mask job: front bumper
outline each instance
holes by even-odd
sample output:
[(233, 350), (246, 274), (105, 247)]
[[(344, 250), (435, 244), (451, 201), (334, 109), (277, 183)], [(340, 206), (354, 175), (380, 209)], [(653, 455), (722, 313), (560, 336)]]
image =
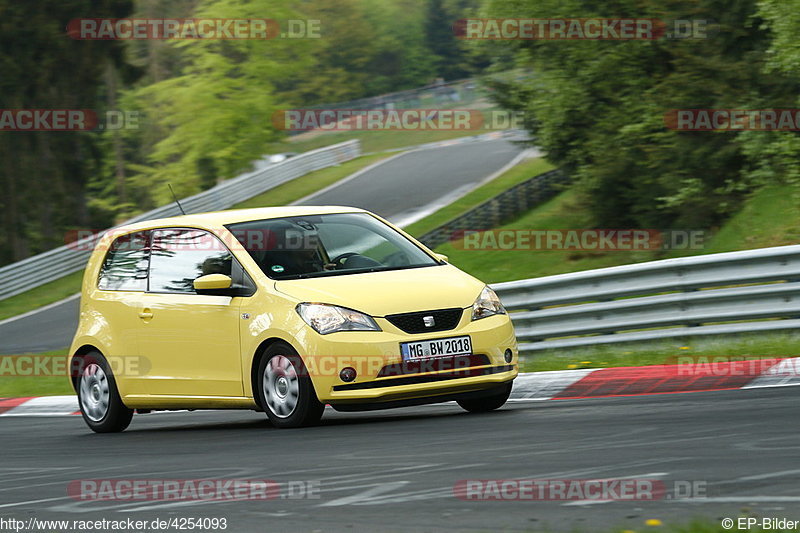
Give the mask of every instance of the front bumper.
[[(383, 332), (340, 332), (327, 335), (307, 334), (302, 349), (303, 358), (319, 400), (335, 406), (392, 402), (440, 397), (483, 391), (513, 380), (518, 372), (518, 351), (513, 327), (507, 315), (498, 315), (472, 322), (468, 312), (464, 312), (460, 322), (454, 329), (429, 333), (409, 334), (400, 330), (384, 319), (376, 318)], [(412, 341), (453, 337), (469, 334), (472, 341), (473, 353), (480, 357), (481, 361), (472, 360), (469, 366), (464, 366), (464, 360), (455, 361), (455, 366), (448, 366), (446, 360), (441, 360), (442, 365), (422, 365), (421, 371), (409, 371), (400, 354), (400, 343)], [(339, 374), (344, 367), (354, 368), (357, 372), (356, 380), (347, 384), (340, 379)], [(514, 357), (507, 363), (503, 354), (510, 349)]]

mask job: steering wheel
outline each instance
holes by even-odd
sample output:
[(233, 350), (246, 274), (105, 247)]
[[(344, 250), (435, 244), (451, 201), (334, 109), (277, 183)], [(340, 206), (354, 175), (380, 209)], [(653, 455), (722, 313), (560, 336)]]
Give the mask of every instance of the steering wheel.
[(342, 262), (343, 260), (353, 256), (360, 255), (359, 253), (355, 252), (347, 252), (342, 254), (341, 254), (331, 260), (331, 264), (332, 263), (342, 266), (343, 264)]

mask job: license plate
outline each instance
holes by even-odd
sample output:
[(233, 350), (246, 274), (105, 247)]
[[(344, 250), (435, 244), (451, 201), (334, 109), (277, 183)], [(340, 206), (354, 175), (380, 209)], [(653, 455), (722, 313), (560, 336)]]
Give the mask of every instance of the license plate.
[(433, 358), (461, 355), (472, 355), (471, 337), (467, 336), (456, 337), (403, 343), (400, 344), (401, 354), (404, 361)]

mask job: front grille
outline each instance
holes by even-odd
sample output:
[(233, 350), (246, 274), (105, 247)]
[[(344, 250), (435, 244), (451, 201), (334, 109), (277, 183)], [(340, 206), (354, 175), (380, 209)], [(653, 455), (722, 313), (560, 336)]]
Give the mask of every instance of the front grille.
[(384, 366), (376, 377), (387, 377), (438, 371), (453, 370), (459, 370), (471, 367), (490, 365), (490, 360), (486, 355), (480, 354), (475, 355), (453, 356), (433, 359), (427, 359), (411, 361), (405, 361), (401, 363), (396, 363)]
[[(420, 333), (444, 331), (454, 329), (458, 324), (463, 313), (463, 309), (459, 308), (445, 309), (389, 315), (385, 317), (390, 323), (407, 333)], [(434, 325), (430, 327), (425, 326), (424, 317), (432, 317), (434, 321)]]
[(339, 385), (333, 387), (333, 391), (341, 391), (360, 390), (384, 388), (407, 385), (432, 383), (479, 376), (483, 376), (510, 371), (514, 369), (514, 365), (499, 366), (479, 368), (470, 368), (448, 373), (401, 377), (364, 382)]

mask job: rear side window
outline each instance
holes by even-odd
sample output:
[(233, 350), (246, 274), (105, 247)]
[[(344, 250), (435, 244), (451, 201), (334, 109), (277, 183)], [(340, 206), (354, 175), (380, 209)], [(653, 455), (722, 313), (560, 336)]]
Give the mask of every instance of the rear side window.
[(147, 275), (148, 271), (147, 248), (149, 232), (138, 232), (120, 236), (112, 244), (101, 269), (97, 288), (104, 290), (133, 291), (145, 291), (147, 287)]
[(166, 229), (153, 231), (150, 262), (150, 292), (183, 293), (194, 294), (193, 281), (203, 275), (218, 273), (232, 276), (232, 255), (220, 240), (209, 232), (193, 229)]

